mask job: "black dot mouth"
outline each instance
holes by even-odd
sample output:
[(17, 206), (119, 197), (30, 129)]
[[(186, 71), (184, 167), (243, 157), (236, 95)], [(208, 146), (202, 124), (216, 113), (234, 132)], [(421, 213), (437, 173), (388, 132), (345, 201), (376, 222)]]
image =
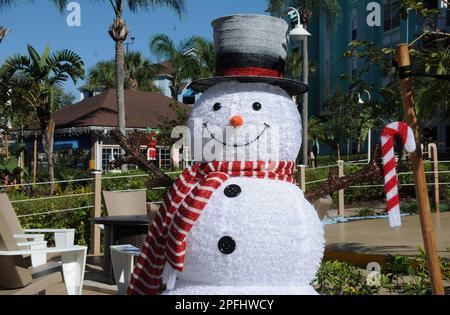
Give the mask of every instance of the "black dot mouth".
[(265, 128), (264, 129), (255, 139), (251, 141), (244, 144), (233, 144), (235, 145), (228, 144), (217, 139), (214, 135), (209, 129), (208, 127), (208, 123), (204, 123), (203, 126), (208, 132), (210, 135), (212, 139), (221, 144), (224, 146), (229, 147), (239, 148), (240, 147), (246, 147), (258, 141), (265, 133), (271, 126), (266, 123), (264, 123)]

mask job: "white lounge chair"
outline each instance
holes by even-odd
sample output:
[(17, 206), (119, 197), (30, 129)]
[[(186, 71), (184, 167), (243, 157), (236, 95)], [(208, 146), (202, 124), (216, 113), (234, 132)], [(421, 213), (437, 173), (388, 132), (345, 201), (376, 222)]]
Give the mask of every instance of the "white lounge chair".
[[(45, 248), (47, 243), (44, 239), (45, 237), (44, 233), (50, 233), (54, 235), (55, 247), (62, 248), (72, 247), (74, 245), (75, 229), (23, 229), (17, 216), (14, 210), (11, 202), (6, 194), (0, 194), (0, 212), (5, 220), (8, 224), (20, 248), (24, 249), (28, 248), (32, 250)], [(41, 253), (34, 251), (32, 255), (32, 266), (36, 267), (47, 263), (47, 256), (52, 257), (56, 255), (48, 255), (41, 252)]]
[[(61, 283), (63, 278), (68, 295), (81, 295), (82, 291), (84, 276), (86, 259), (87, 247), (73, 245), (69, 247), (61, 248), (48, 248), (46, 242), (39, 240), (23, 242), (18, 242), (5, 216), (3, 211), (0, 211), (0, 294), (15, 295), (19, 294), (28, 295), (38, 294), (44, 292), (50, 287), (56, 284)], [(61, 260), (52, 264), (47, 264), (34, 268), (31, 265), (30, 258), (49, 255), (47, 254), (60, 254)]]

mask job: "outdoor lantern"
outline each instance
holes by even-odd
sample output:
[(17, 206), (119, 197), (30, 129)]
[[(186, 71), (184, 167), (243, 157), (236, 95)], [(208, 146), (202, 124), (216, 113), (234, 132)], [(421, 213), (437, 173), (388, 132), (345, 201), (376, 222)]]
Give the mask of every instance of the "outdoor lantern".
[(295, 28), (291, 30), (290, 35), (292, 39), (297, 40), (301, 40), (301, 41), (305, 40), (306, 36), (311, 36), (311, 34), (305, 29), (304, 29), (303, 25), (299, 22), (295, 27)]
[(358, 93), (358, 99), (359, 97), (358, 102), (358, 104), (362, 105), (365, 104), (365, 103), (361, 97), (361, 94)]
[(306, 36), (311, 36), (311, 34), (305, 29), (301, 23), (301, 17), (299, 12), (296, 8), (292, 7), (288, 7), (284, 12), (286, 14), (294, 10), (297, 15), (298, 22), (296, 26), (292, 29), (290, 33), (290, 37), (294, 40), (298, 40), (302, 41), (306, 39)]

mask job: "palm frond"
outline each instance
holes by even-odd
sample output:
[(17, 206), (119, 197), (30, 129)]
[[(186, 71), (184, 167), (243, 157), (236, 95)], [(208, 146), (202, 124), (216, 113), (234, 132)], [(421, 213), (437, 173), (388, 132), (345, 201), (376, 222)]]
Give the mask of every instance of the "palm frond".
[(175, 44), (170, 37), (164, 34), (158, 34), (154, 36), (153, 36), (150, 42), (150, 48), (153, 53), (158, 56), (170, 59), (172, 59), (176, 56), (178, 52)]
[(185, 4), (185, 0), (127, 0), (127, 4), (129, 9), (133, 12), (137, 12), (140, 10), (146, 10), (151, 9), (157, 7), (166, 7), (175, 11), (180, 16), (186, 9)]

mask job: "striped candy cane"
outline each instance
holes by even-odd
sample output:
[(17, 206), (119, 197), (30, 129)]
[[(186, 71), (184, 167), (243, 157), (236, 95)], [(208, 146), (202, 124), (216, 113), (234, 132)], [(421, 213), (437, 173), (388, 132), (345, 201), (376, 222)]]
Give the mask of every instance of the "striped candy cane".
[(396, 171), (396, 162), (394, 152), (394, 138), (397, 134), (400, 136), (407, 152), (411, 153), (416, 150), (416, 146), (415, 137), (413, 131), (406, 123), (400, 122), (394, 122), (385, 127), (381, 134), (382, 148), (382, 152), (384, 171), (385, 187), (387, 203), (387, 208), (389, 215), (389, 222), (391, 227), (397, 227), (401, 226), (401, 219), (399, 203), (398, 186), (398, 179)]

